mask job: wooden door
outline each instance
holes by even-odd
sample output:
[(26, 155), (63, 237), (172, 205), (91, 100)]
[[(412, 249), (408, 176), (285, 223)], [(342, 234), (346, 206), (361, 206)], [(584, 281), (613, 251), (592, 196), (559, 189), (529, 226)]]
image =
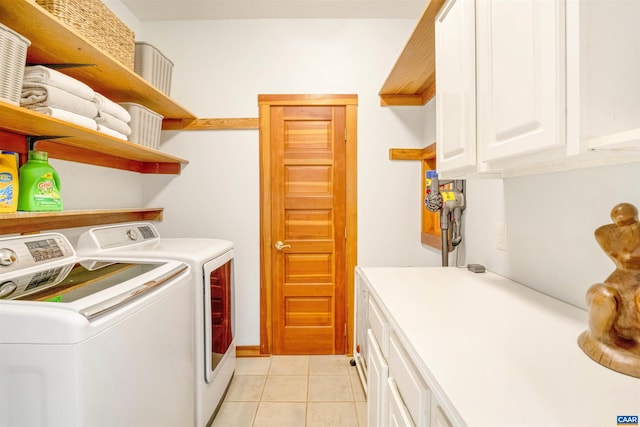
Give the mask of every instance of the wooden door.
[(272, 251), (273, 281), (273, 318), (274, 354), (332, 354), (344, 352), (345, 330), (345, 169), (345, 108), (330, 106), (276, 106), (271, 109), (272, 151), (272, 235), (274, 240), (283, 242), (284, 249)]
[[(353, 270), (355, 263), (355, 159), (354, 138), (349, 142), (350, 129), (355, 129), (355, 118), (353, 106), (321, 98), (293, 97), (293, 101), (283, 101), (285, 95), (260, 96), (261, 104), (262, 226), (261, 341), (261, 353), (284, 354), (345, 354), (351, 349), (347, 339), (351, 337), (353, 309)], [(347, 173), (347, 163), (354, 165), (353, 170)], [(351, 104), (355, 97), (349, 96), (348, 100)]]

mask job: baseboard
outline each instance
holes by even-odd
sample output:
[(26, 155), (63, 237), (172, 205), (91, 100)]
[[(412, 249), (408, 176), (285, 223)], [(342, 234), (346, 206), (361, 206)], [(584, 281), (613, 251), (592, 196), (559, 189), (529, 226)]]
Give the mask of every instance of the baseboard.
[(236, 357), (267, 357), (270, 355), (260, 353), (260, 345), (254, 346), (236, 346)]

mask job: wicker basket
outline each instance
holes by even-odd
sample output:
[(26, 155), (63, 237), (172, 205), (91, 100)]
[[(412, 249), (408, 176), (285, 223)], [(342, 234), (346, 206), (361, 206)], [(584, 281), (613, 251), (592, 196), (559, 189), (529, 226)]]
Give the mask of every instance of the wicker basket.
[(158, 149), (160, 142), (163, 116), (139, 104), (126, 102), (119, 104), (128, 111), (132, 118), (129, 124), (132, 130), (132, 132), (128, 139), (129, 141), (149, 148)]
[(135, 44), (135, 35), (101, 0), (35, 0), (39, 5), (66, 24), (74, 28), (84, 37), (102, 51), (110, 55), (130, 70), (134, 70)]
[(21, 94), (24, 71), (27, 49), (30, 44), (29, 40), (6, 26), (0, 24), (0, 100), (15, 105), (19, 105)]

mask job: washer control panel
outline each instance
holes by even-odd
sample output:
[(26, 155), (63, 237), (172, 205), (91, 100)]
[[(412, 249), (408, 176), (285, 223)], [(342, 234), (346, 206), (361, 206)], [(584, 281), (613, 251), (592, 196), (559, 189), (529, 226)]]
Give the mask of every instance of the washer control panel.
[(75, 252), (70, 243), (63, 235), (56, 233), (43, 234), (0, 239), (0, 275), (8, 272), (12, 272), (25, 269), (33, 266), (46, 264), (51, 261), (58, 261), (67, 258), (75, 258)]
[(116, 248), (159, 239), (159, 233), (153, 224), (145, 222), (139, 222), (119, 225), (93, 228), (87, 233), (83, 233), (78, 242), (78, 248), (84, 251), (89, 250)]

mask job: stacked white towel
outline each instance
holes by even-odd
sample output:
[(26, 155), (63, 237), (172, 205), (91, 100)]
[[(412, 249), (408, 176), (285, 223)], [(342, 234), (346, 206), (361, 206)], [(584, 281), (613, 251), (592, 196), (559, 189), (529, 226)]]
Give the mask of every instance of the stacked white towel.
[(58, 119), (73, 123), (97, 131), (97, 124), (95, 120), (98, 111), (93, 101), (94, 91), (87, 85), (56, 70), (42, 66), (26, 66), (25, 70), (20, 105), (24, 107)]
[(131, 116), (128, 111), (121, 106), (99, 93), (95, 92), (93, 98), (93, 102), (96, 106), (98, 110), (95, 120), (98, 125), (98, 131), (108, 134), (117, 138), (127, 140), (132, 131), (129, 125), (131, 121)]

